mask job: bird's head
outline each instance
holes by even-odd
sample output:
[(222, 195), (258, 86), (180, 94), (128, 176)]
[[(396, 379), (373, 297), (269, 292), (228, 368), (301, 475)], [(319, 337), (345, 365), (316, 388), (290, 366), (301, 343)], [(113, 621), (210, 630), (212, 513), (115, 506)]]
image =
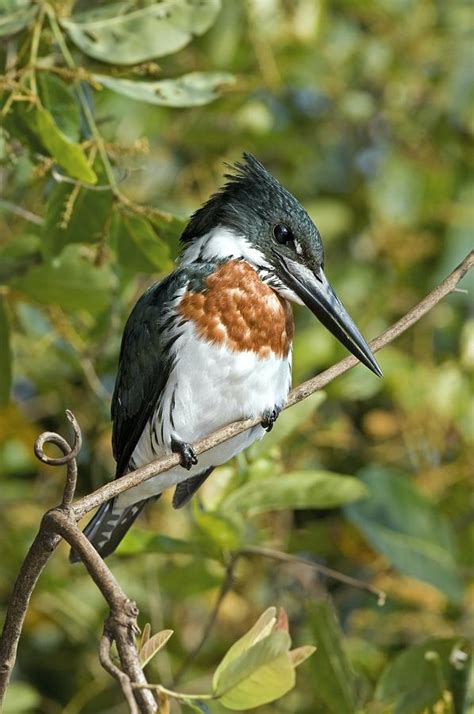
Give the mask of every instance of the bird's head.
[(227, 183), (198, 210), (194, 213), (181, 238), (185, 246), (183, 262), (238, 258), (246, 260), (258, 271), (261, 278), (283, 297), (308, 307), (327, 329), (376, 375), (383, 375), (369, 347), (327, 280), (324, 271), (324, 251), (319, 231), (301, 204), (251, 154), (244, 154), (244, 162), (232, 166), (232, 173), (226, 175)]

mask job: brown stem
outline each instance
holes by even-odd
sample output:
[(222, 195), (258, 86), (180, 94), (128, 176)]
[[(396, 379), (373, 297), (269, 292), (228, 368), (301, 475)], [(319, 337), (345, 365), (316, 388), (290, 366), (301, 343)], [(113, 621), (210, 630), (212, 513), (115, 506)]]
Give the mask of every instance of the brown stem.
[[(179, 456), (174, 454), (154, 461), (120, 478), (106, 484), (92, 493), (76, 501), (72, 508), (78, 520), (96, 507), (153, 477), (179, 464)], [(370, 343), (372, 350), (377, 351), (391, 342), (415, 323), (447, 295), (454, 290), (461, 279), (474, 264), (474, 251), (471, 251), (443, 282), (432, 291), (403, 317)], [(357, 364), (358, 360), (354, 356), (349, 356), (313, 378), (291, 391), (285, 409), (301, 401), (316, 391), (322, 388)], [(260, 417), (235, 422), (223, 427), (193, 445), (196, 454), (200, 454), (218, 445), (260, 423)]]

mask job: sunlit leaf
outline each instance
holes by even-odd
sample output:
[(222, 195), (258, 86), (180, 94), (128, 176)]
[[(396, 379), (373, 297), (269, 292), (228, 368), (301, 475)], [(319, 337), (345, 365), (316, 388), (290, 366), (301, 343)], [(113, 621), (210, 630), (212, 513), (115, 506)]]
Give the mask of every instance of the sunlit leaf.
[(453, 535), (447, 522), (429, 501), (424, 498), (407, 478), (383, 468), (373, 466), (362, 471), (360, 476), (370, 491), (370, 498), (347, 508), (347, 515), (361, 530), (374, 548), (385, 555), (396, 568), (409, 575), (432, 584), (447, 596), (455, 601), (461, 601), (463, 590), (457, 568)]
[(295, 681), (295, 673), (288, 654), (290, 641), (288, 633), (281, 631), (275, 631), (262, 639), (241, 654), (220, 671), (219, 676), (213, 680), (215, 694), (224, 706), (234, 710), (242, 710), (262, 705), (281, 697), (293, 688)]
[(152, 82), (115, 78), (104, 75), (94, 75), (95, 80), (107, 88), (137, 101), (153, 104), (178, 108), (183, 107), (201, 106), (210, 102), (217, 98), (221, 86), (232, 84), (235, 80), (232, 74), (221, 72), (194, 72), (182, 76), (176, 79), (168, 79)]
[(274, 628), (277, 622), (277, 609), (274, 607), (270, 607), (263, 613), (249, 631), (231, 646), (215, 671), (213, 681), (214, 689), (216, 687), (222, 672), (235, 660), (243, 653), (259, 641), (269, 635)]
[(340, 506), (365, 497), (368, 493), (364, 483), (355, 478), (324, 471), (301, 471), (278, 476), (250, 481), (230, 494), (219, 506), (223, 511), (244, 510), (252, 514), (273, 510), (292, 509), (331, 508)]
[(42, 103), (52, 116), (57, 126), (71, 142), (77, 142), (80, 138), (80, 124), (81, 120), (80, 107), (73, 88), (63, 80), (51, 73), (47, 72), (40, 72), (37, 79), (40, 98)]
[(60, 257), (54, 260), (52, 264), (33, 267), (20, 277), (12, 280), (11, 287), (41, 304), (56, 304), (67, 310), (83, 309), (93, 313), (97, 313), (105, 309), (112, 299), (114, 276), (109, 266), (96, 267), (88, 260), (82, 257), (80, 246), (68, 246), (63, 252)]
[(317, 649), (311, 660), (311, 665), (317, 684), (315, 691), (317, 697), (323, 701), (329, 714), (353, 714), (356, 709), (356, 700), (354, 684), (354, 676), (343, 650), (341, 642), (341, 632), (334, 612), (329, 602), (317, 602), (309, 606), (308, 610), (309, 618)]
[(116, 64), (132, 64), (167, 55), (179, 50), (189, 43), (193, 35), (201, 35), (212, 25), (220, 8), (220, 0), (165, 0), (128, 13), (121, 12), (108, 17), (97, 18), (97, 14), (89, 20), (84, 12), (79, 22), (69, 19), (62, 21), (62, 25), (73, 42), (85, 53), (104, 62)]
[(295, 668), (299, 666), (311, 656), (315, 652), (317, 648), (314, 646), (309, 645), (305, 645), (294, 649), (289, 652), (290, 661)]
[(39, 8), (35, 5), (31, 6), (30, 0), (3, 0), (0, 9), (0, 37), (12, 35), (25, 28), (28, 24), (32, 22)]
[[(51, 155), (60, 166), (65, 169), (69, 176), (86, 183), (95, 184), (97, 180), (97, 176), (89, 163), (81, 146), (71, 141), (58, 127), (49, 111), (39, 106), (24, 106), (22, 102), (17, 104), (13, 118), (16, 133), (23, 141), (30, 136), (37, 142), (39, 149)], [(11, 129), (12, 122), (6, 124)]]
[(10, 343), (10, 326), (4, 298), (0, 296), (0, 386), (0, 406), (4, 406), (8, 403), (9, 399), (11, 384), (12, 372), (11, 363), (12, 357)]
[(432, 639), (422, 644), (413, 646), (400, 653), (393, 661), (388, 664), (378, 683), (375, 695), (377, 701), (389, 706), (393, 714), (421, 714), (439, 702), (447, 702), (446, 696), (452, 697), (454, 708), (439, 709), (439, 711), (451, 711), (457, 714), (465, 713), (466, 695), (471, 666), (472, 646), (465, 639)]
[(141, 666), (145, 667), (151, 660), (166, 644), (173, 634), (173, 630), (166, 629), (157, 633), (156, 633), (147, 639), (140, 648), (139, 655)]

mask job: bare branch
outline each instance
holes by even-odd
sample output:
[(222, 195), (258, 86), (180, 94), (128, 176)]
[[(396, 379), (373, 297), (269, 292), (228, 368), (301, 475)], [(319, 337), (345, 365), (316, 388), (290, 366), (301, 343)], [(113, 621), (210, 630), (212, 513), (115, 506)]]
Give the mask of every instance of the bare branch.
[[(112, 482), (106, 484), (92, 493), (78, 500), (73, 506), (74, 515), (78, 520), (96, 507), (153, 477), (179, 464), (179, 455), (173, 454), (152, 462), (133, 471)], [(393, 341), (415, 323), (447, 295), (455, 289), (458, 283), (474, 264), (474, 251), (471, 251), (443, 282), (432, 291), (419, 303), (403, 317), (370, 343), (372, 350), (377, 351)], [(301, 401), (316, 391), (326, 386), (336, 378), (358, 364), (358, 360), (354, 356), (350, 356), (291, 391), (285, 409)], [(233, 422), (192, 445), (196, 454), (200, 454), (222, 443), (260, 423), (260, 417)]]
[[(47, 512), (43, 517), (39, 531), (21, 567), (8, 608), (0, 644), (0, 704), (4, 695), (15, 660), (18, 643), (32, 592), (41, 573), (53, 551), (62, 537), (78, 552), (89, 573), (109, 605), (110, 613), (104, 628), (104, 637), (115, 640), (123, 670), (119, 677), (114, 667), (106, 667), (120, 682), (132, 713), (155, 714), (158, 707), (152, 692), (145, 689), (132, 692), (131, 682), (146, 684), (135, 643), (135, 635), (138, 630), (137, 621), (138, 609), (135, 603), (128, 598), (103, 560), (78, 527), (70, 506), (74, 494), (77, 476), (76, 458), (82, 443), (81, 430), (73, 414), (67, 410), (67, 416), (74, 429), (74, 446), (70, 446), (66, 440), (58, 434), (51, 432), (44, 432), (35, 442), (35, 453), (42, 462), (52, 465), (67, 465), (67, 477), (61, 506)], [(47, 456), (43, 450), (46, 443), (54, 443), (63, 453), (63, 457), (55, 458)], [(107, 658), (106, 644), (102, 638), (100, 652), (100, 660), (110, 664)], [(129, 704), (133, 699), (133, 707)]]
[(358, 589), (364, 590), (373, 595), (377, 598), (377, 604), (382, 607), (385, 603), (386, 599), (386, 593), (382, 590), (370, 584), (357, 579), (306, 558), (266, 547), (254, 546), (246, 546), (239, 551), (240, 555), (245, 556), (259, 556), (268, 558), (287, 563), (298, 563), (307, 566), (324, 575)]
[[(0, 642), (0, 706), (4, 696), (16, 658), (17, 648), (30, 598), (39, 577), (60, 540), (60, 536), (48, 529), (45, 525), (46, 514), (42, 521), (38, 532), (23, 562), (13, 588), (12, 594), (8, 606)], [(75, 433), (75, 441), (73, 449), (64, 438), (57, 434), (50, 432), (44, 432), (35, 443), (35, 453), (42, 462), (57, 465), (67, 464), (67, 480), (63, 498), (63, 503), (73, 498), (77, 472), (76, 457), (81, 445), (81, 434), (80, 429), (72, 413), (68, 412), (68, 419), (72, 422)], [(54, 459), (46, 455), (43, 450), (44, 443), (55, 443), (63, 453), (63, 457)]]

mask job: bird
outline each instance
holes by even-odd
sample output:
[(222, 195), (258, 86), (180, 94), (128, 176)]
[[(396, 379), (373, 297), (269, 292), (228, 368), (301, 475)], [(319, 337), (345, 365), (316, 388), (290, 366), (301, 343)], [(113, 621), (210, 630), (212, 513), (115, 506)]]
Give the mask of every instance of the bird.
[[(173, 508), (180, 508), (187, 504), (216, 466), (225, 463), (271, 429), (286, 401), (291, 387), (293, 322), (292, 303), (304, 304), (329, 331), (376, 376), (383, 375), (369, 347), (332, 288), (324, 273), (324, 253), (320, 233), (302, 205), (252, 154), (244, 153), (241, 161), (231, 165), (224, 184), (191, 217), (181, 236), (182, 251), (176, 270), (144, 292), (131, 311), (124, 330), (111, 409), (113, 454), (116, 462), (116, 479), (171, 452), (179, 454), (180, 464), (132, 488), (102, 505), (83, 532), (103, 558), (113, 552), (144, 507), (174, 485)], [(260, 424), (201, 454), (198, 460), (192, 444), (224, 425), (250, 417), (260, 417)], [(70, 559), (77, 561), (80, 557), (73, 552)]]

